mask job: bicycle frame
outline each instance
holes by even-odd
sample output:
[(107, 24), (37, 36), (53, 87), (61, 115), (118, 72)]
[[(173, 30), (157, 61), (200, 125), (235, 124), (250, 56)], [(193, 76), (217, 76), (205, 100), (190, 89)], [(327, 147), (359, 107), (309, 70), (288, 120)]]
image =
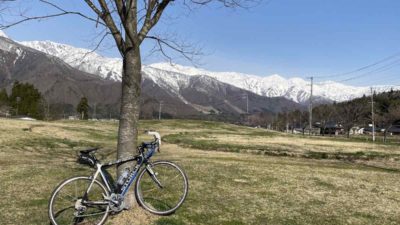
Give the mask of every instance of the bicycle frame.
[[(104, 164), (96, 163), (96, 172), (91, 176), (92, 180), (84, 195), (84, 199), (86, 198), (92, 187), (95, 181), (98, 177), (100, 175), (102, 183), (105, 185), (110, 194), (115, 192), (111, 186), (110, 188), (110, 183), (105, 174), (103, 170), (114, 165), (121, 164), (131, 161), (138, 161), (134, 168), (128, 176), (128, 178), (122, 186), (120, 194), (124, 197), (126, 195), (143, 165), (147, 165), (145, 169), (151, 174), (154, 175), (154, 173), (148, 165), (148, 160), (152, 157), (156, 150), (156, 148), (149, 148), (145, 155), (143, 152), (139, 155), (125, 159), (121, 159), (116, 161)], [(94, 205), (96, 204), (101, 205), (108, 204), (108, 202), (86, 202)], [(158, 181), (154, 181), (159, 185), (160, 185)]]

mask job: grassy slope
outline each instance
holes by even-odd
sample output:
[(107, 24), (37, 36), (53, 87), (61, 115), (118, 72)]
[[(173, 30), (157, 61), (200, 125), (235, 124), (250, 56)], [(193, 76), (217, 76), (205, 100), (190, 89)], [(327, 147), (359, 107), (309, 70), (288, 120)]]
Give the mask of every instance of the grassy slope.
[[(224, 124), (207, 122), (170, 120), (161, 122), (157, 121), (142, 121), (141, 128), (160, 130), (168, 142), (163, 145), (162, 152), (155, 158), (175, 161), (185, 169), (190, 179), (190, 192), (187, 200), (183, 206), (175, 215), (168, 217), (156, 217), (137, 208), (111, 218), (109, 224), (303, 224), (398, 224), (400, 207), (399, 162), (400, 147), (392, 145), (373, 145), (355, 141), (328, 141), (324, 139), (311, 139)], [(47, 201), (53, 188), (62, 180), (70, 176), (88, 174), (89, 170), (75, 163), (75, 151), (84, 147), (101, 146), (105, 148), (101, 158), (114, 158), (117, 123), (97, 122), (29, 122), (9, 120), (0, 120), (0, 209), (0, 224), (47, 224)], [(297, 157), (274, 157), (270, 155), (291, 156)], [(352, 157), (334, 157), (338, 155)], [(237, 152), (256, 153), (245, 154)]]

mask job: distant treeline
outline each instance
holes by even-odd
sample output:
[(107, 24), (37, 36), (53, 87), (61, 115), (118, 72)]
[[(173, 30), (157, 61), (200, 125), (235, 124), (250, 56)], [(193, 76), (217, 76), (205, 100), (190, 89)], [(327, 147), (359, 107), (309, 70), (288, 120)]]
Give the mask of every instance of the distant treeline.
[(115, 105), (104, 105), (100, 104), (94, 105), (90, 105), (86, 98), (82, 97), (78, 105), (57, 102), (55, 103), (47, 100), (42, 94), (34, 85), (27, 83), (21, 83), (17, 81), (13, 85), (10, 93), (7, 93), (6, 89), (0, 90), (0, 116), (7, 117), (29, 117), (42, 120), (67, 119), (72, 116), (72, 117), (81, 119), (96, 118), (118, 118), (118, 108), (116, 109)]
[[(87, 98), (83, 96), (76, 105), (50, 100), (46, 97), (32, 84), (26, 83), (15, 82), (11, 90), (7, 93), (6, 89), (0, 89), (0, 116), (7, 117), (29, 117), (42, 120), (48, 120), (67, 119), (71, 118), (78, 119), (118, 119), (119, 115), (120, 103), (110, 104), (93, 103)], [(210, 112), (209, 114), (185, 115), (174, 115), (167, 112), (161, 112), (161, 119), (191, 119), (208, 120), (221, 121), (233, 123), (239, 123), (244, 120), (244, 116), (232, 113), (222, 113), (218, 114), (214, 112)], [(158, 102), (154, 107), (143, 107), (140, 115), (141, 119), (159, 119)]]
[[(77, 100), (77, 104), (64, 103), (59, 101), (52, 100), (51, 96), (44, 96), (34, 85), (27, 83), (21, 83), (17, 81), (13, 84), (12, 89), (7, 92), (5, 88), (0, 90), (0, 116), (5, 117), (30, 117), (42, 120), (48, 120), (67, 119), (71, 118), (78, 119), (119, 119), (120, 103), (109, 104), (95, 103), (84, 96)], [(161, 116), (162, 119), (191, 119), (219, 121), (242, 124), (246, 122), (246, 115), (242, 115), (228, 112), (216, 113), (213, 109), (207, 114), (200, 113), (193, 115), (180, 115), (172, 114), (167, 110), (163, 109)], [(140, 115), (140, 119), (159, 119), (159, 105), (158, 101), (153, 102), (144, 100)]]
[[(372, 97), (363, 95), (365, 96), (349, 101), (337, 103), (319, 105), (313, 108), (313, 125), (317, 126), (323, 130), (329, 126), (340, 126), (348, 136), (352, 128), (356, 126), (363, 127), (368, 127), (372, 122)], [(374, 102), (374, 120), (378, 131), (380, 129), (384, 131), (385, 138), (389, 129), (396, 121), (400, 120), (400, 91), (395, 91), (391, 90), (391, 91), (378, 94), (374, 94), (373, 98)], [(263, 126), (269, 126), (270, 128), (283, 131), (284, 130), (302, 129), (304, 130), (309, 128), (309, 111), (294, 110), (280, 113), (273, 115), (266, 113), (256, 114), (249, 117), (250, 124), (259, 124)]]
[[(77, 105), (68, 104), (57, 102), (56, 103), (48, 101), (33, 84), (25, 83), (15, 82), (9, 94), (5, 89), (0, 90), (0, 116), (18, 117), (22, 116), (26, 116), (38, 119), (45, 119), (49, 120), (60, 119), (67, 119), (71, 117), (78, 119), (119, 119), (119, 104), (93, 104), (88, 99), (83, 96)], [(293, 110), (288, 109), (283, 112), (278, 113), (268, 112), (259, 112), (251, 114), (219, 113), (211, 112), (207, 114), (188, 115), (184, 116), (174, 115), (165, 112), (161, 112), (161, 119), (173, 119), (177, 118), (186, 119), (194, 119), (218, 121), (253, 126), (259, 126), (282, 131), (287, 130), (294, 131), (295, 129), (304, 131), (309, 128), (309, 110)], [(372, 111), (371, 96), (365, 96), (346, 102), (319, 105), (313, 108), (313, 126), (317, 126), (322, 130), (338, 126), (348, 135), (353, 127), (357, 126), (362, 127), (368, 127), (372, 122)], [(374, 94), (374, 120), (377, 128), (383, 130), (386, 138), (387, 132), (394, 122), (400, 120), (400, 91), (395, 91), (391, 91), (378, 94)], [(147, 107), (143, 107), (140, 115), (141, 119), (159, 119), (158, 106), (151, 110)]]

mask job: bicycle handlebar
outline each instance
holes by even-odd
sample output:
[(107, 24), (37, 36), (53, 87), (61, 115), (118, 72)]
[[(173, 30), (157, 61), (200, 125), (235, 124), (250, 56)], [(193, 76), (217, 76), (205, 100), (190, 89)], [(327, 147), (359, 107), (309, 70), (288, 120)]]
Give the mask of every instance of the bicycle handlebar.
[(155, 141), (157, 141), (159, 145), (160, 148), (161, 144), (161, 136), (158, 132), (152, 131), (146, 131), (146, 134), (150, 135), (154, 137)]

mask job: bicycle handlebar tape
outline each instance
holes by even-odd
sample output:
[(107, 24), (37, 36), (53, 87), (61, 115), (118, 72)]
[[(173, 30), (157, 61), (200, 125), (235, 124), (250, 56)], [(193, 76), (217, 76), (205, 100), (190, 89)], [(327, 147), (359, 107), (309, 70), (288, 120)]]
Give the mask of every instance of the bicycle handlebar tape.
[(154, 138), (158, 141), (159, 145), (160, 148), (161, 144), (161, 136), (158, 132), (152, 131), (148, 131), (147, 134), (150, 135), (154, 136)]

